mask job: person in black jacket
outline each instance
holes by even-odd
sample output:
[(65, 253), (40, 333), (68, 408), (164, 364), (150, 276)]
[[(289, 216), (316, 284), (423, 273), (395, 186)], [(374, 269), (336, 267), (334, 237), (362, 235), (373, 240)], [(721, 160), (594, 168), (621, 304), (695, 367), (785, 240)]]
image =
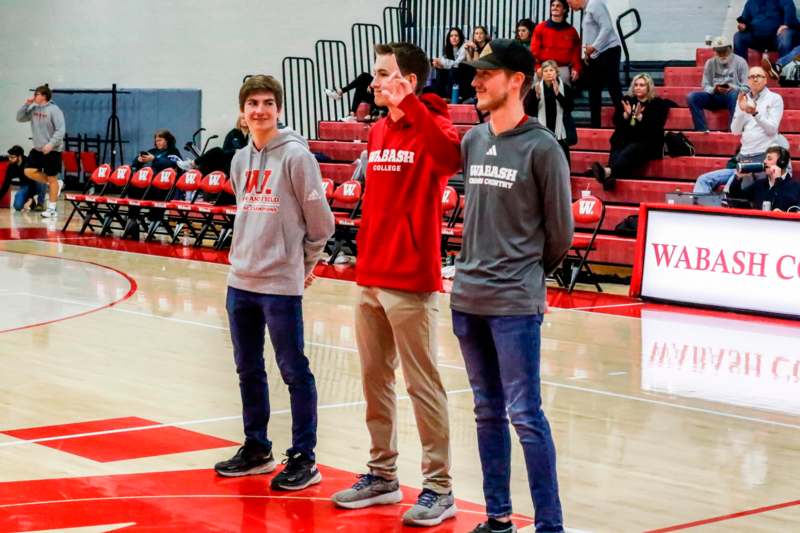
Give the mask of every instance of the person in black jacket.
[(135, 171), (148, 166), (152, 167), (155, 174), (167, 168), (178, 168), (177, 161), (181, 161), (181, 155), (176, 146), (176, 140), (173, 134), (167, 129), (160, 129), (155, 132), (154, 137), (154, 147), (146, 152), (141, 152), (134, 160), (130, 167)]
[(199, 169), (204, 176), (215, 171), (221, 171), (229, 175), (232, 160), (236, 151), (246, 146), (249, 140), (249, 131), (245, 122), (243, 113), (240, 113), (234, 128), (228, 132), (224, 140), (221, 148), (215, 147), (208, 150), (199, 157), (193, 161), (188, 161), (179, 163), (180, 168), (187, 170), (194, 168)]
[(664, 129), (669, 109), (668, 102), (657, 96), (653, 80), (648, 74), (640, 74), (634, 77), (629, 91), (623, 98), (621, 107), (615, 110), (614, 119), (615, 130), (610, 140), (611, 148), (608, 167), (604, 167), (601, 163), (595, 162), (592, 167), (592, 174), (603, 186), (606, 191), (614, 188), (616, 178), (630, 176), (648, 161), (663, 158)]
[(14, 178), (18, 179), (19, 186), (14, 196), (13, 202), (13, 206), (16, 211), (22, 211), (25, 207), (26, 203), (30, 200), (32, 209), (37, 208), (41, 211), (45, 205), (45, 200), (46, 186), (29, 178), (24, 174), (24, 170), (27, 159), (21, 146), (15, 145), (8, 150), (8, 164), (4, 178), (0, 185), (0, 200), (4, 197), (8, 191)]
[(525, 100), (525, 111), (527, 115), (535, 117), (555, 135), (566, 156), (568, 163), (570, 162), (570, 154), (569, 147), (577, 143), (577, 131), (571, 113), (574, 107), (574, 92), (570, 85), (563, 82), (559, 75), (558, 63), (549, 59), (541, 65), (542, 79), (534, 84), (534, 88), (528, 94)]
[(742, 198), (750, 201), (753, 208), (758, 209), (764, 209), (764, 202), (769, 202), (769, 209), (776, 211), (786, 211), (794, 206), (800, 209), (800, 183), (794, 181), (789, 173), (791, 162), (789, 152), (784, 147), (774, 146), (767, 149), (764, 164), (766, 177), (757, 180), (747, 187), (742, 188), (742, 176), (737, 173), (731, 183), (728, 195), (734, 198)]

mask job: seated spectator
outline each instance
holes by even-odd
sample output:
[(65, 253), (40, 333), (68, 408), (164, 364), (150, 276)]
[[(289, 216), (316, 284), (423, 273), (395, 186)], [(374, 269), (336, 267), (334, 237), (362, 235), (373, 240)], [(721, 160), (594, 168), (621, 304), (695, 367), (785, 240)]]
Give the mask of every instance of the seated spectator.
[(800, 207), (800, 184), (792, 179), (790, 171), (791, 165), (790, 154), (785, 148), (778, 146), (773, 146), (767, 149), (764, 161), (765, 171), (765, 177), (757, 180), (743, 188), (742, 177), (737, 172), (731, 183), (729, 193), (730, 197), (749, 200), (754, 209), (762, 209), (765, 202), (769, 202), (769, 207), (775, 211), (786, 211), (792, 207)]
[(247, 145), (249, 138), (249, 131), (245, 120), (244, 113), (239, 113), (236, 124), (233, 129), (229, 131), (224, 140), (222, 148), (223, 151), (233, 153), (237, 150), (242, 148)]
[(8, 150), (8, 166), (6, 169), (4, 180), (0, 186), (0, 200), (4, 197), (10, 188), (12, 182), (15, 178), (19, 181), (19, 186), (14, 196), (13, 203), (13, 208), (17, 211), (21, 211), (27, 208), (29, 203), (32, 210), (36, 210), (43, 211), (45, 206), (45, 195), (47, 191), (47, 185), (33, 180), (24, 175), (25, 164), (27, 160), (22, 147), (15, 145)]
[(669, 109), (667, 102), (656, 95), (656, 90), (652, 78), (647, 74), (640, 74), (634, 77), (628, 93), (623, 97), (621, 107), (615, 111), (614, 120), (615, 130), (610, 140), (611, 148), (608, 167), (603, 167), (598, 161), (593, 164), (592, 171), (595, 178), (603, 184), (604, 190), (614, 189), (616, 179), (620, 177), (629, 177), (640, 167), (649, 161), (663, 157), (664, 135), (664, 128)]
[(734, 36), (734, 50), (737, 55), (748, 60), (748, 49), (753, 49), (759, 52), (767, 50), (777, 50), (780, 57), (789, 54), (795, 45), (798, 34), (798, 22), (796, 8), (792, 0), (747, 0), (742, 13), (737, 19), (737, 32)]
[(525, 100), (525, 111), (527, 115), (537, 117), (540, 123), (544, 125), (554, 133), (566, 156), (568, 163), (571, 155), (568, 147), (577, 143), (577, 133), (574, 121), (571, 114), (574, 106), (573, 89), (559, 78), (558, 64), (554, 61), (550, 60), (544, 62), (541, 68), (542, 74), (542, 79), (535, 83), (533, 89), (528, 94)]
[(560, 72), (559, 77), (567, 83), (575, 82), (580, 75), (583, 64), (581, 60), (581, 40), (576, 29), (566, 21), (569, 11), (569, 7), (566, 0), (552, 0), (550, 7), (551, 17), (535, 27), (531, 43), (531, 51), (534, 56), (536, 63), (537, 78), (541, 78), (541, 67), (544, 62), (552, 60), (558, 64)]
[(378, 120), (380, 111), (375, 104), (374, 97), (371, 86), (374, 77), (368, 73), (364, 72), (359, 75), (349, 84), (339, 89), (325, 89), (326, 95), (330, 98), (337, 101), (343, 99), (343, 94), (355, 90), (351, 103), (349, 115), (345, 116), (341, 120), (347, 122), (355, 122), (359, 106), (363, 103), (367, 103), (370, 107), (368, 120)]
[[(766, 73), (762, 67), (750, 67), (748, 79), (750, 95), (743, 91), (738, 95), (737, 104), (730, 130), (735, 134), (741, 136), (741, 150), (735, 157), (737, 162), (760, 162), (764, 160), (767, 148), (774, 145), (787, 146), (786, 141), (779, 133), (784, 106), (781, 96), (770, 91), (766, 86)], [(697, 180), (694, 187), (694, 193), (710, 193), (723, 184), (727, 187), (735, 173), (734, 169), (726, 168), (703, 174)]]
[[(486, 45), (490, 43), (491, 39), (488, 30), (485, 26), (476, 26), (473, 31), (472, 38), (464, 43), (466, 54), (465, 62), (470, 61), (477, 61)], [(475, 91), (471, 84), (471, 82), (474, 78), (476, 71), (473, 67), (463, 64), (464, 76), (471, 81), (460, 95), (463, 103), (475, 103)], [(479, 112), (479, 120), (484, 121)]]
[(531, 45), (532, 36), (536, 23), (532, 20), (528, 18), (524, 18), (519, 20), (516, 25), (515, 40), (526, 46), (530, 47)]
[(468, 88), (472, 80), (473, 74), (466, 65), (461, 65), (466, 57), (466, 49), (464, 45), (464, 35), (460, 28), (454, 27), (449, 29), (445, 39), (443, 55), (432, 60), (435, 76), (434, 88), (436, 94), (446, 99), (451, 99), (453, 86), (457, 84), (459, 96), (465, 92), (469, 92)]
[(181, 155), (176, 146), (176, 140), (173, 134), (167, 129), (156, 130), (154, 137), (154, 147), (146, 152), (141, 152), (134, 160), (131, 165), (132, 169), (135, 171), (148, 166), (153, 168), (153, 172), (157, 173), (167, 168), (178, 168), (177, 162), (181, 160)]
[(789, 64), (800, 60), (800, 45), (791, 50), (788, 54), (782, 56), (773, 64), (766, 53), (762, 57), (762, 65), (769, 77), (779, 81), (780, 86), (793, 87), (797, 87), (797, 74), (793, 72), (791, 77), (795, 78), (794, 82), (787, 82), (785, 74), (789, 74), (789, 69), (783, 73), (784, 68)]
[(716, 55), (706, 61), (703, 74), (702, 91), (693, 92), (688, 95), (688, 105), (691, 110), (695, 131), (709, 132), (703, 110), (727, 109), (729, 113), (729, 127), (736, 108), (739, 91), (747, 86), (748, 66), (746, 61), (733, 53), (731, 43), (722, 37), (718, 37), (711, 43)]

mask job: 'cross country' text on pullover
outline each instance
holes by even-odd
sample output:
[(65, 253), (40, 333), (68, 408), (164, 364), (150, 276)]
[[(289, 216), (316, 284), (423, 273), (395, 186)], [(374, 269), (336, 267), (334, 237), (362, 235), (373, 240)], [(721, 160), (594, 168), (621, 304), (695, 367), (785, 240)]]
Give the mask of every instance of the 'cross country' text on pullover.
[(238, 289), (264, 294), (299, 296), (303, 294), (305, 277), (311, 272), (327, 242), (334, 232), (334, 220), (323, 190), (319, 165), (309, 150), (306, 140), (289, 128), (285, 128), (261, 150), (257, 150), (252, 141), (245, 147), (237, 151), (232, 161), (230, 177), (236, 197), (237, 207), (232, 244), (229, 258), (231, 266), (227, 285)]

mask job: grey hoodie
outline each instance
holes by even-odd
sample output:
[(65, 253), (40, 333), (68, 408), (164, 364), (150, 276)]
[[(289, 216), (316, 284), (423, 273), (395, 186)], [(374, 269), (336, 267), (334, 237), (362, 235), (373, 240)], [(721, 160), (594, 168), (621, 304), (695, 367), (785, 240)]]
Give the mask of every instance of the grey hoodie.
[(460, 312), (491, 316), (538, 314), (544, 311), (545, 295), (545, 276), (556, 268), (570, 247), (574, 230), (571, 208), (570, 170), (563, 152), (553, 135), (535, 119), (530, 119), (513, 129), (494, 136), (487, 122), (468, 131), (462, 142), (466, 196), (462, 250), (456, 261), (456, 272), (451, 295), (451, 307)]
[(334, 233), (334, 219), (323, 191), (319, 164), (309, 150), (306, 140), (289, 128), (284, 128), (261, 152), (255, 148), (251, 139), (247, 146), (237, 151), (232, 161), (230, 174), (237, 201), (237, 210), (230, 256), (229, 286), (256, 293), (281, 295), (303, 295), (305, 277), (311, 272), (327, 241)]
[(63, 141), (65, 134), (65, 122), (63, 113), (58, 106), (51, 102), (44, 105), (30, 104), (25, 104), (17, 111), (16, 118), (17, 122), (31, 122), (32, 137), (34, 149), (40, 150), (47, 144), (51, 144), (54, 151), (60, 152), (64, 150)]

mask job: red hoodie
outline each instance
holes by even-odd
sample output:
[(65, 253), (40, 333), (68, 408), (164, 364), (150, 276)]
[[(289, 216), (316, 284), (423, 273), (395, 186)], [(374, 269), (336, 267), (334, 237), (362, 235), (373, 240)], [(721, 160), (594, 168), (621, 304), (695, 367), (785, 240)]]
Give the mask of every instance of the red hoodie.
[(559, 66), (570, 66), (572, 70), (580, 73), (583, 66), (581, 60), (581, 39), (574, 27), (565, 23), (558, 23), (548, 20), (537, 25), (534, 30), (531, 42), (531, 50), (536, 62), (536, 69), (540, 68), (542, 63), (547, 60), (555, 60)]
[(440, 246), (442, 213), (441, 198), (448, 179), (461, 168), (461, 157), (459, 136), (450, 119), (446, 103), (437, 96), (428, 93), (419, 98), (412, 94), (406, 97), (399, 106), (405, 116), (394, 122), (389, 116), (379, 120), (370, 131), (367, 147), (368, 158), (361, 224), (357, 235), (358, 257), (355, 281), (360, 285), (416, 292), (434, 292), (442, 289)]

